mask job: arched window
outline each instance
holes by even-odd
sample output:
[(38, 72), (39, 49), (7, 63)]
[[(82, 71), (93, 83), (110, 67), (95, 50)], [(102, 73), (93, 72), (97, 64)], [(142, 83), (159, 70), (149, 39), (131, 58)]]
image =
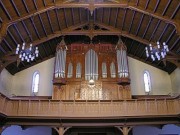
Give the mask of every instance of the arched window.
[(76, 78), (81, 78), (81, 63), (78, 62), (76, 68)]
[(71, 61), (68, 66), (68, 71), (67, 78), (72, 78), (73, 74), (73, 67)]
[(36, 71), (36, 73), (35, 71), (33, 75), (32, 88), (32, 92), (35, 96), (38, 92), (39, 90), (39, 82), (40, 76), (38, 71)]
[(115, 65), (113, 61), (110, 66), (111, 78), (116, 78), (116, 74)]
[(102, 78), (107, 78), (107, 70), (106, 63), (104, 61), (102, 64)]
[(145, 71), (144, 74), (144, 82), (145, 88), (145, 92), (149, 94), (149, 93), (151, 90), (151, 84), (150, 75), (148, 71)]

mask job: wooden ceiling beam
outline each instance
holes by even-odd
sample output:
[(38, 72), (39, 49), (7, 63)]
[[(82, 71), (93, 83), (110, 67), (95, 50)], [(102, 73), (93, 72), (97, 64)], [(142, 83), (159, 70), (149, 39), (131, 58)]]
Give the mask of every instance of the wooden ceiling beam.
[[(49, 10), (57, 9), (62, 8), (85, 8), (91, 10), (89, 11), (93, 11), (97, 8), (125, 8), (138, 12), (142, 13), (146, 15), (148, 15), (163, 21), (172, 25), (176, 28), (176, 32), (177, 32), (179, 36), (180, 32), (180, 24), (175, 20), (170, 19), (173, 18), (176, 13), (178, 9), (179, 8), (176, 8), (174, 12), (171, 17), (172, 18), (169, 18), (157, 13), (152, 13), (154, 12), (147, 10), (142, 9), (144, 8), (139, 7), (135, 7), (134, 5), (127, 2), (113, 3), (108, 3), (104, 2), (100, 3), (93, 3), (95, 4), (89, 3), (80, 3), (76, 2), (72, 3), (67, 3), (57, 2), (59, 3), (54, 3), (50, 4), (45, 7), (40, 8), (35, 11), (31, 12), (28, 13), (30, 14), (21, 15), (21, 17), (14, 17), (13, 19), (12, 19), (7, 11), (3, 4), (3, 8), (5, 10), (7, 15), (8, 15), (11, 20), (12, 21), (4, 21), (1, 28), (0, 33), (1, 41), (3, 36), (4, 37), (9, 26), (10, 26), (13, 24), (28, 18), (30, 18), (37, 15), (48, 11)], [(3, 3), (1, 1), (1, 6)], [(27, 8), (26, 10), (28, 11)], [(180, 6), (176, 6), (178, 7)]]

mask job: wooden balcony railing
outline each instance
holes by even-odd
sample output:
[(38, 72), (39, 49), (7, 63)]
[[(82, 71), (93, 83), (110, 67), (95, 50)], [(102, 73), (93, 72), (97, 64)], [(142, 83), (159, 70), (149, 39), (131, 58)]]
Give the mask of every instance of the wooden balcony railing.
[(39, 99), (41, 100), (35, 99), (10, 99), (2, 95), (0, 95), (0, 113), (2, 113), (8, 116), (33, 116), (37, 117), (41, 116), (50, 117), (101, 117), (110, 117), (133, 116), (152, 116), (175, 115), (179, 115), (180, 113), (180, 99), (178, 98), (152, 99), (118, 100), (98, 101), (99, 100), (93, 101), (76, 100), (70, 101), (51, 100), (45, 99), (46, 100)]

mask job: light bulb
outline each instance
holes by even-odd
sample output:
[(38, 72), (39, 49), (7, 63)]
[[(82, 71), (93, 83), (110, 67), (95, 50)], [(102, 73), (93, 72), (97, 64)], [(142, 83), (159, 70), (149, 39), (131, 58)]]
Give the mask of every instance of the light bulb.
[(20, 54), (19, 57), (20, 59), (22, 56), (22, 54)]

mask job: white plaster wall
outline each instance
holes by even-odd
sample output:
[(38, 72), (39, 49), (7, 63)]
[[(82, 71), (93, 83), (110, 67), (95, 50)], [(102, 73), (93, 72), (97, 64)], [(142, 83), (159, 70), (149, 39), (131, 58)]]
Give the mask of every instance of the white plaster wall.
[(5, 69), (4, 68), (0, 74), (0, 93), (4, 94), (5, 95), (9, 96), (13, 93), (11, 91), (12, 85), (12, 80), (13, 76)]
[(54, 67), (54, 58), (52, 58), (50, 59), (45, 61), (29, 68), (22, 71), (14, 75), (13, 79), (12, 90), (13, 93), (18, 96), (28, 96), (32, 95), (32, 84), (33, 74), (35, 71), (39, 71), (40, 75), (39, 87), (39, 91), (37, 95), (40, 96), (51, 96), (52, 94), (53, 85), (52, 84), (53, 75)]
[[(149, 65), (129, 57), (128, 59), (129, 61), (130, 74), (131, 82), (131, 87), (132, 95), (144, 95), (145, 93), (144, 89), (143, 72), (146, 70), (148, 70), (150, 74), (151, 78), (152, 86), (152, 90), (151, 94), (156, 95), (168, 94), (172, 92), (171, 82), (171, 78), (169, 74), (168, 73)], [(53, 87), (52, 83), (54, 66), (54, 58), (48, 60), (29, 68), (18, 73), (13, 76), (12, 83), (12, 93), (18, 96), (27, 96), (31, 95), (32, 79), (33, 73), (38, 70), (40, 73), (40, 83), (38, 96), (51, 96)], [(175, 77), (173, 83), (178, 83), (178, 80), (175, 79), (178, 77)], [(179, 74), (179, 70), (174, 73), (178, 72)]]
[(172, 92), (175, 94), (180, 94), (180, 68), (177, 68), (176, 70), (172, 72), (170, 76), (171, 80), (172, 88)]
[(149, 94), (156, 95), (166, 95), (170, 93), (171, 93), (172, 89), (171, 84), (171, 80), (169, 74), (166, 72), (149, 65), (137, 60), (130, 57), (128, 57), (129, 67), (130, 70), (131, 86), (132, 95), (143, 95), (145, 94), (144, 85), (143, 74), (145, 70), (149, 71), (151, 79), (151, 93)]

